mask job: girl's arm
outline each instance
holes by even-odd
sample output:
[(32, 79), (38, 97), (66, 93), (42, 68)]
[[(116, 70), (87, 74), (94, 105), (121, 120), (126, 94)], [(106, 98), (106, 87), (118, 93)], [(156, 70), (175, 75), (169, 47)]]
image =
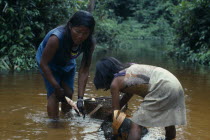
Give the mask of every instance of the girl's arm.
[(116, 110), (120, 110), (121, 109), (120, 104), (120, 96), (119, 98), (120, 90), (120, 86), (118, 78), (115, 78), (112, 83), (110, 87), (111, 94), (112, 98), (112, 107), (113, 111)]
[(121, 100), (120, 101), (120, 109), (126, 104), (127, 104), (130, 99), (132, 98), (133, 94), (124, 94)]

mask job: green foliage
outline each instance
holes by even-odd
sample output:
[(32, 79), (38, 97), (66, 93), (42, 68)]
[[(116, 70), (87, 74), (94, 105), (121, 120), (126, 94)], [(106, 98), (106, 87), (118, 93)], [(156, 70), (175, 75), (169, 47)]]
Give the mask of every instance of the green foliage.
[(0, 19), (0, 29), (1, 27), (0, 36), (0, 69), (23, 70), (27, 70), (36, 67), (35, 59), (35, 48), (37, 48), (39, 44), (42, 40), (46, 33), (53, 28), (54, 28), (60, 24), (66, 24), (66, 22), (69, 18), (72, 13), (79, 9), (84, 9), (87, 4), (87, 0), (86, 2), (78, 0), (18, 0), (14, 1), (8, 0), (1, 0), (0, 3), (1, 14)]
[(98, 0), (96, 4), (95, 10), (94, 12), (94, 16), (96, 20), (95, 36), (96, 36), (97, 40), (98, 47), (99, 45), (100, 47), (103, 43), (103, 47), (105, 46), (108, 48), (112, 48), (117, 47), (117, 43), (119, 46), (119, 40), (117, 36), (120, 35), (120, 30), (119, 25), (117, 21), (118, 17), (116, 16), (115, 15), (113, 9), (110, 9), (108, 4), (114, 2), (114, 0), (108, 0), (106, 1), (102, 0)]
[(137, 6), (137, 4), (140, 2), (137, 0), (115, 0), (113, 1), (108, 3), (108, 6), (112, 9), (113, 9), (114, 12), (116, 16), (118, 16), (122, 17), (123, 20), (127, 20), (130, 16), (131, 18), (137, 9), (138, 11)]
[(146, 1), (130, 0), (123, 1), (117, 0), (106, 0), (108, 1), (99, 0), (96, 5), (96, 8), (94, 12), (97, 19), (97, 25), (96, 32), (97, 42), (101, 44), (102, 43), (107, 44), (104, 46), (109, 46), (109, 48), (127, 46), (130, 44), (130, 39), (162, 39), (167, 38), (172, 36), (172, 32), (173, 30), (171, 26), (174, 20), (172, 14), (174, 3), (173, 1), (167, 1), (145, 0)]
[(119, 18), (119, 17), (116, 16), (114, 12), (114, 8), (113, 10), (110, 6), (109, 8), (109, 3), (114, 3), (115, 0), (105, 0), (107, 1), (101, 0), (97, 0), (96, 3), (94, 11), (94, 16), (96, 19), (98, 24), (98, 21), (100, 24), (100, 21), (108, 18), (112, 20), (115, 20)]
[[(112, 20), (114, 17), (116, 21), (117, 19), (118, 24), (123, 24), (128, 21), (131, 20), (136, 20), (139, 22), (135, 22), (141, 31), (139, 35), (139, 38), (148, 38), (146, 39), (157, 38), (161, 39), (165, 38), (172, 37), (172, 34), (173, 30), (171, 26), (174, 21), (174, 17), (173, 8), (177, 3), (177, 1), (175, 0), (163, 0), (159, 1), (155, 0), (146, 0), (142, 1), (136, 0), (128, 0), (124, 1), (118, 0), (110, 0), (106, 1), (103, 1), (104, 8), (106, 8), (106, 10), (102, 10), (102, 13), (108, 13), (108, 11), (111, 16)], [(102, 4), (100, 3), (100, 1), (98, 5)], [(109, 15), (108, 18), (110, 18), (110, 16)]]
[(129, 46), (131, 40), (135, 38), (135, 39), (139, 38), (140, 32), (139, 28), (140, 24), (135, 20), (128, 20), (123, 22), (119, 24), (116, 20), (112, 19), (105, 19), (99, 22), (98, 23), (96, 27), (96, 32), (95, 34), (97, 38), (97, 44), (99, 44), (103, 46), (103, 47), (105, 46), (110, 49), (118, 48), (123, 47)]
[(210, 45), (210, 1), (199, 0), (195, 0), (190, 2), (188, 1), (183, 1), (180, 5), (176, 7), (177, 16), (178, 16), (176, 21), (174, 25), (176, 31), (175, 42), (175, 48), (170, 49), (171, 54), (174, 54), (175, 57), (181, 58), (189, 62), (197, 62), (208, 65), (210, 64), (210, 54), (209, 56)]
[(104, 1), (102, 0), (97, 2), (95, 12), (94, 10), (94, 15), (96, 19), (96, 23), (95, 35), (97, 39), (97, 44), (98, 47), (102, 46), (110, 49), (119, 48), (119, 47), (128, 46), (130, 43), (130, 39), (137, 38), (139, 37), (140, 32), (140, 25), (136, 20), (129, 18), (128, 20), (122, 21), (121, 22), (121, 17), (116, 16), (113, 9), (109, 9), (111, 8), (109, 4), (115, 1), (113, 0)]
[(146, 30), (144, 31), (148, 33), (147, 34), (146, 36), (153, 36), (158, 37), (163, 39), (164, 38), (172, 37), (172, 34), (173, 30), (171, 26), (174, 21), (174, 15), (173, 8), (177, 3), (173, 1), (169, 0), (163, 0), (159, 1), (153, 0), (147, 0), (143, 1), (140, 1), (137, 6), (137, 9), (135, 13), (135, 17), (142, 25), (142, 30)]
[[(97, 0), (95, 5), (94, 16), (96, 20), (96, 24), (95, 35), (97, 39), (98, 46), (105, 46), (110, 49), (120, 47), (130, 46), (130, 39), (170, 39), (174, 36), (173, 31), (175, 34), (175, 47), (170, 48), (169, 53), (179, 58), (192, 62), (198, 62), (204, 64), (210, 65), (210, 49), (210, 0), (182, 0), (180, 4), (178, 0), (146, 0), (142, 1), (136, 0)], [(61, 24), (65, 24), (71, 15), (78, 10), (86, 9), (89, 1), (79, 0), (18, 0), (14, 1), (8, 0), (0, 0), (1, 15), (0, 18), (0, 70), (4, 69), (17, 70), (28, 70), (36, 67), (35, 59), (35, 51), (41, 41), (48, 31)]]
[(119, 28), (117, 27), (118, 25), (116, 21), (108, 19), (104, 19), (106, 20), (103, 20), (99, 22), (96, 23), (98, 23), (96, 27), (96, 31), (98, 31), (94, 34), (97, 36), (97, 43), (101, 44), (104, 43), (102, 44), (112, 45), (117, 44), (118, 41), (117, 41), (116, 37), (119, 33)]

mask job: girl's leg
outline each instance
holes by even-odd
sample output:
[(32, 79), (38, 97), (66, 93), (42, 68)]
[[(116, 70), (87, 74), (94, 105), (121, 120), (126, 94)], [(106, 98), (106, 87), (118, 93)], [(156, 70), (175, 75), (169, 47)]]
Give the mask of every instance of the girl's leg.
[(59, 103), (56, 97), (55, 98), (55, 94), (51, 94), (48, 98), (47, 100), (48, 100), (47, 106), (47, 110), (49, 118), (54, 119), (58, 119), (59, 109)]
[(165, 131), (166, 131), (165, 135), (166, 139), (164, 140), (171, 140), (175, 138), (176, 136), (176, 130), (175, 126), (167, 126), (169, 127), (165, 127)]
[(141, 130), (142, 126), (139, 125), (132, 122), (131, 121), (131, 126), (130, 131), (128, 136), (128, 140), (141, 140), (141, 132), (142, 128)]

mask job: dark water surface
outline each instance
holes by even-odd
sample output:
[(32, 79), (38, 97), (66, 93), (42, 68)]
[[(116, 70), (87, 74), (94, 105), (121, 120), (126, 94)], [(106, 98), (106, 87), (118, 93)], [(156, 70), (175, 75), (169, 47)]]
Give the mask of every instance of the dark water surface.
[[(61, 115), (61, 120), (58, 122), (53, 122), (48, 120), (46, 110), (46, 99), (45, 88), (41, 77), (38, 71), (33, 72), (15, 73), (1, 73), (0, 76), (0, 140), (69, 140), (78, 140), (82, 139), (89, 140), (103, 140), (103, 133), (98, 130), (102, 121), (94, 119), (88, 118), (84, 119), (76, 117), (74, 112), (66, 116)], [(185, 91), (187, 111), (187, 126), (177, 126), (177, 140), (210, 140), (209, 130), (210, 124), (210, 73), (210, 68), (208, 67), (191, 65), (168, 58), (163, 54), (164, 46), (161, 42), (133, 41), (132, 46), (118, 50), (110, 50), (112, 51), (99, 50), (94, 54), (89, 81), (87, 85), (85, 97), (87, 98), (91, 97), (106, 96), (111, 95), (107, 92), (101, 91), (96, 91), (92, 83), (93, 79), (94, 69), (96, 60), (105, 56), (114, 56), (118, 58), (123, 62), (134, 62), (160, 66), (169, 70), (179, 79), (182, 84)], [(135, 96), (135, 98), (132, 98), (129, 104), (129, 109), (133, 112), (139, 105), (140, 97)], [(76, 101), (77, 94), (74, 94), (73, 100)], [(75, 84), (75, 93), (77, 93), (77, 84)]]

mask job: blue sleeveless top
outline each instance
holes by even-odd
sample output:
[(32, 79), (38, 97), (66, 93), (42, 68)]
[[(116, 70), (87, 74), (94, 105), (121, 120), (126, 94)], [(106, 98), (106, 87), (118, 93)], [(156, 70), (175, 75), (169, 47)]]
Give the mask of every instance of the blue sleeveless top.
[(50, 70), (57, 71), (63, 71), (68, 72), (72, 69), (76, 67), (76, 63), (75, 58), (77, 58), (81, 53), (81, 46), (79, 46), (77, 50), (73, 52), (72, 50), (71, 54), (67, 54), (66, 50), (64, 45), (68, 45), (69, 44), (64, 44), (64, 26), (61, 26), (54, 29), (47, 33), (47, 34), (43, 40), (40, 44), (36, 53), (36, 60), (39, 65), (42, 55), (44, 49), (50, 37), (50, 36), (55, 35), (59, 40), (59, 47), (55, 55), (49, 63), (48, 66), (52, 69)]

